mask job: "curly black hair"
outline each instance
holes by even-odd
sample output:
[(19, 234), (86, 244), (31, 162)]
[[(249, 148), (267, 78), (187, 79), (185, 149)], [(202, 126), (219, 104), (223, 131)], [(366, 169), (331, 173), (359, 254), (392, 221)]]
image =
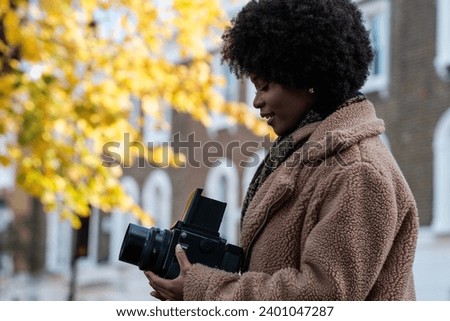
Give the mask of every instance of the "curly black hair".
[(239, 78), (255, 75), (269, 81), (273, 81), (290, 88), (314, 88), (317, 97), (314, 109), (322, 115), (328, 115), (346, 100), (357, 94), (366, 81), (373, 55), (369, 34), (364, 25), (362, 14), (356, 5), (350, 0), (251, 0), (231, 21), (231, 25), (226, 28), (222, 36), (221, 61), (228, 63), (230, 70)]

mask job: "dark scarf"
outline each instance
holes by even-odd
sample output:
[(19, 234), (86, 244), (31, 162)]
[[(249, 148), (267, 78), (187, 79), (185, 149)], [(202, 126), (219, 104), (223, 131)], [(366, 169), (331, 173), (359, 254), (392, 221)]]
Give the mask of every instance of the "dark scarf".
[[(259, 166), (250, 183), (243, 204), (241, 214), (241, 223), (245, 215), (249, 204), (259, 188), (271, 173), (283, 163), (287, 158), (304, 145), (309, 138), (307, 137), (299, 142), (295, 143), (292, 134), (285, 136), (279, 136), (270, 148), (268, 153), (263, 161)], [(307, 125), (324, 119), (322, 116), (313, 110), (310, 110), (304, 117), (295, 131)], [(358, 95), (348, 100), (337, 108), (337, 110), (341, 109), (351, 104), (363, 101), (367, 98), (363, 94), (359, 93)]]

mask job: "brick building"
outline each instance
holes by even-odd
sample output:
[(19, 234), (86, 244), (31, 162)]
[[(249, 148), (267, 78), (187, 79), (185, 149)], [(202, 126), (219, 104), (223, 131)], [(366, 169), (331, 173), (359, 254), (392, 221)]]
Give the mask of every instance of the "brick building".
[[(385, 121), (386, 133), (383, 138), (397, 160), (417, 200), (422, 228), (426, 231), (419, 254), (429, 260), (442, 255), (432, 251), (449, 245), (450, 221), (450, 0), (355, 0), (363, 11), (371, 33), (376, 56), (371, 75), (363, 91), (375, 105), (378, 116)], [(187, 156), (188, 166), (184, 168), (154, 168), (145, 164), (126, 169), (122, 182), (132, 196), (147, 210), (155, 215), (158, 227), (167, 228), (180, 216), (190, 193), (197, 187), (204, 187), (204, 195), (225, 201), (228, 205), (221, 232), (230, 243), (237, 243), (240, 205), (256, 165), (264, 156), (264, 148), (270, 144), (267, 138), (256, 137), (246, 129), (231, 122), (224, 116), (214, 115), (213, 127), (205, 128), (185, 115), (174, 113), (169, 107), (165, 116), (171, 130), (153, 130), (150, 120), (143, 134), (153, 143), (171, 143)], [(64, 299), (70, 287), (70, 262), (73, 232), (68, 224), (57, 219), (57, 213), (44, 215), (37, 204), (29, 200), (11, 184), (11, 169), (2, 169), (0, 184), (4, 201), (0, 206), (0, 299)], [(121, 213), (102, 213), (94, 210), (91, 217), (88, 256), (79, 262), (81, 272), (78, 279), (78, 298), (83, 300), (104, 299), (149, 299), (146, 281), (135, 267), (117, 261), (117, 257), (125, 229), (129, 222), (135, 222), (132, 216)], [(430, 279), (429, 274), (439, 275), (446, 267), (450, 267), (450, 260), (435, 266), (437, 272), (422, 273), (422, 269), (429, 268), (419, 256), (416, 276), (419, 299), (450, 299), (450, 283)], [(248, 81), (241, 82), (232, 78), (227, 69), (216, 62), (213, 68), (230, 80), (223, 93), (227, 99), (234, 100), (239, 99), (251, 106), (254, 90)], [(239, 4), (228, 6), (230, 14), (238, 10)], [(7, 211), (1, 208), (14, 210), (14, 217)]]
[[(361, 1), (361, 7), (374, 12), (385, 12), (386, 18), (373, 22), (379, 31), (380, 52), (387, 51), (386, 57), (379, 60), (380, 72), (386, 78), (366, 92), (375, 105), (379, 116), (385, 121), (387, 137), (393, 154), (397, 160), (417, 200), (422, 225), (434, 224), (435, 230), (450, 232), (449, 220), (442, 217), (446, 213), (441, 213), (444, 199), (439, 195), (450, 192), (449, 183), (450, 179), (446, 166), (437, 169), (434, 162), (446, 153), (445, 148), (450, 146), (448, 142), (450, 138), (449, 121), (445, 113), (450, 107), (450, 84), (449, 80), (450, 56), (450, 26), (448, 21), (450, 16), (450, 4), (447, 0), (427, 1), (420, 0), (394, 1)], [(448, 163), (450, 159), (446, 155), (443, 161)], [(441, 131), (437, 128), (441, 124)]]

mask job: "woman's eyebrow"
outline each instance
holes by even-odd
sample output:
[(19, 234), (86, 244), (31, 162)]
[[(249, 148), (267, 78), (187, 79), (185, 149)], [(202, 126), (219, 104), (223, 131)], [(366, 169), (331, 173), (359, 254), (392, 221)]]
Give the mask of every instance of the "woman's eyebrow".
[(255, 83), (255, 86), (258, 90), (262, 90), (261, 89), (266, 87), (270, 82), (271, 81), (268, 81), (260, 79), (256, 85)]

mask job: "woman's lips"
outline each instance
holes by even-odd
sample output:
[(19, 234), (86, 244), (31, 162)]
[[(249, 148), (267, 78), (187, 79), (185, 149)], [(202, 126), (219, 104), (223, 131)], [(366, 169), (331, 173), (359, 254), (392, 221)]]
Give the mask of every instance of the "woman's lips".
[(267, 124), (270, 125), (274, 122), (273, 121), (275, 114), (273, 113), (265, 113), (260, 115), (261, 117), (267, 119)]

